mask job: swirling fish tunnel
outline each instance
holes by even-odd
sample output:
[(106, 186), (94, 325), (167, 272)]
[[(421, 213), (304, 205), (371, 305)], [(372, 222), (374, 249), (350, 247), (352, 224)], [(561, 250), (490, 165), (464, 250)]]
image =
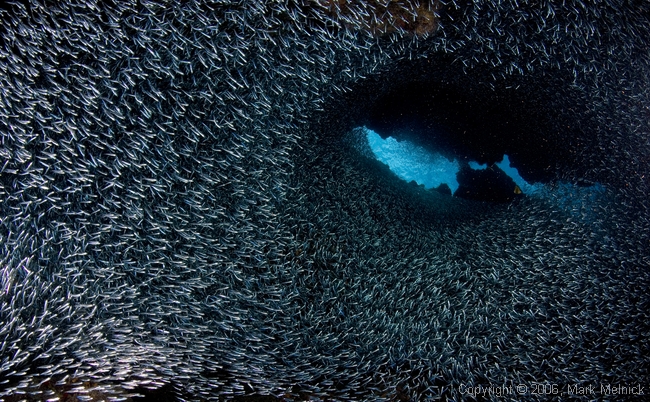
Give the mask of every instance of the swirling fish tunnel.
[[(648, 169), (650, 118), (649, 6), (643, 2), (483, 1), (229, 1), (25, 1), (3, 4), (0, 13), (0, 394), (4, 400), (418, 400), (477, 398), (542, 399), (596, 389), (606, 400), (614, 392), (637, 395), (648, 382), (650, 369)], [(374, 157), (362, 126), (458, 162), (458, 191), (433, 191), (403, 181)], [(518, 191), (498, 163), (505, 154), (524, 180), (541, 186), (535, 194)]]

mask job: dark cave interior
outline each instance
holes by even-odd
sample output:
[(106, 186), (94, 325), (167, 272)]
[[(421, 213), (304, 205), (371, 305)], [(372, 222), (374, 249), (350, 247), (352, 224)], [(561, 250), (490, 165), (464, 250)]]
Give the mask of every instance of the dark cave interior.
[[(341, 99), (336, 101), (329, 115), (340, 117), (347, 114), (348, 119), (379, 133), (384, 138), (390, 136), (400, 141), (406, 140), (461, 163), (460, 178), (470, 190), (466, 198), (487, 201), (505, 202), (513, 200), (512, 183), (495, 165), (507, 153), (513, 166), (528, 183), (548, 183), (558, 179), (569, 180), (578, 185), (583, 184), (580, 174), (585, 167), (585, 162), (576, 156), (594, 151), (595, 139), (590, 135), (597, 124), (589, 110), (584, 91), (572, 84), (572, 77), (554, 69), (540, 70), (532, 74), (503, 76), (496, 75), (488, 66), (478, 66), (464, 71), (445, 55), (433, 61), (429, 59), (399, 61), (389, 72), (359, 83)], [(488, 171), (474, 171), (467, 166), (470, 161), (489, 165)]]

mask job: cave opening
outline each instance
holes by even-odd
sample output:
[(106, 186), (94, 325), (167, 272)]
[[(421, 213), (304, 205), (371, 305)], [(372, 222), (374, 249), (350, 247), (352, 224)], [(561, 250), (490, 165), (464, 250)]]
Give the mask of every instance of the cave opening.
[(433, 189), (441, 193), (460, 197), (485, 201), (501, 202), (510, 201), (516, 197), (525, 194), (535, 194), (541, 186), (525, 181), (519, 174), (517, 169), (512, 167), (508, 155), (503, 155), (502, 160), (490, 165), (482, 164), (472, 161), (463, 166), (455, 159), (449, 159), (441, 154), (424, 148), (413, 143), (408, 140), (399, 141), (392, 137), (383, 138), (377, 133), (365, 127), (361, 127), (355, 132), (365, 137), (374, 156), (377, 160), (384, 163), (399, 177), (408, 182), (414, 182), (428, 190)]
[(443, 56), (434, 62), (428, 59), (402, 61), (388, 72), (358, 83), (339, 105), (336, 115), (340, 117), (342, 109), (351, 114), (349, 130), (362, 127), (373, 134), (368, 136), (369, 146), (399, 149), (403, 152), (409, 147), (414, 157), (410, 164), (402, 159), (401, 170), (417, 170), (425, 166), (424, 159), (437, 160), (437, 166), (419, 171), (421, 176), (431, 176), (431, 169), (439, 169), (440, 178), (424, 182), (408, 176), (402, 178), (459, 197), (481, 201), (506, 202), (536, 192), (540, 186), (560, 180), (581, 184), (581, 170), (588, 166), (579, 158), (594, 149), (593, 139), (590, 135), (596, 123), (579, 88), (573, 91), (570, 77), (558, 74), (557, 70), (537, 72), (525, 75), (495, 75), (493, 70), (486, 66), (462, 69)]

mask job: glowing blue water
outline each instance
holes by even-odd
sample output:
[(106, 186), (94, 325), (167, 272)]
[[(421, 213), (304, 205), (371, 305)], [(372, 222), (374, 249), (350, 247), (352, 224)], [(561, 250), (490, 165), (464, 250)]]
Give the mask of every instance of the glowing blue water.
[(540, 185), (536, 184), (531, 184), (525, 181), (519, 174), (516, 168), (511, 167), (508, 155), (504, 155), (503, 160), (495, 164), (508, 175), (519, 187), (524, 194), (532, 194), (536, 192), (540, 189)]
[(437, 187), (444, 183), (448, 185), (452, 192), (455, 192), (459, 185), (456, 176), (460, 168), (456, 161), (451, 161), (440, 154), (428, 152), (423, 148), (407, 141), (398, 141), (390, 136), (384, 140), (374, 131), (365, 128), (370, 147), (378, 160), (388, 165), (391, 170), (399, 177), (409, 182), (413, 180), (429, 189)]
[[(437, 187), (444, 183), (448, 185), (453, 194), (459, 186), (456, 176), (460, 169), (459, 163), (455, 160), (451, 161), (440, 154), (430, 152), (408, 141), (398, 141), (391, 137), (384, 139), (372, 130), (364, 128), (371, 149), (378, 160), (388, 165), (391, 170), (399, 177), (409, 182), (414, 181), (428, 189)], [(524, 194), (532, 194), (539, 191), (540, 185), (527, 183), (519, 174), (516, 168), (511, 167), (508, 155), (504, 155), (503, 160), (495, 164), (508, 175), (519, 187)], [(473, 161), (468, 164), (473, 169), (478, 170), (487, 169), (487, 164), (481, 165)]]

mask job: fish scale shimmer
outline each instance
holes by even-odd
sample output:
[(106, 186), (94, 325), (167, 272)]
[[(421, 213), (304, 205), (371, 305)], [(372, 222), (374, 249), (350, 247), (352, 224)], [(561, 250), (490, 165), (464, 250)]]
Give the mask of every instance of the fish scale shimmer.
[[(527, 392), (500, 395), (503, 400), (547, 400), (554, 384), (565, 394), (589, 386), (650, 386), (650, 297), (650, 228), (648, 179), (650, 172), (650, 7), (642, 2), (587, 2), (393, 1), (42, 2), (32, 0), (5, 5), (0, 13), (0, 398), (7, 400), (134, 400), (138, 396), (192, 400), (228, 400), (256, 395), (288, 400), (461, 400), (472, 387), (527, 385)], [(372, 102), (398, 85), (441, 78), (472, 93), (513, 93), (523, 99), (552, 99), (538, 113), (554, 116), (543, 126), (568, 157), (554, 163), (544, 195), (501, 205), (461, 200), (404, 183), (373, 158), (354, 129), (368, 122)], [(600, 191), (591, 192), (562, 182), (601, 182)], [(567, 121), (575, 121), (570, 141), (561, 142)]]

